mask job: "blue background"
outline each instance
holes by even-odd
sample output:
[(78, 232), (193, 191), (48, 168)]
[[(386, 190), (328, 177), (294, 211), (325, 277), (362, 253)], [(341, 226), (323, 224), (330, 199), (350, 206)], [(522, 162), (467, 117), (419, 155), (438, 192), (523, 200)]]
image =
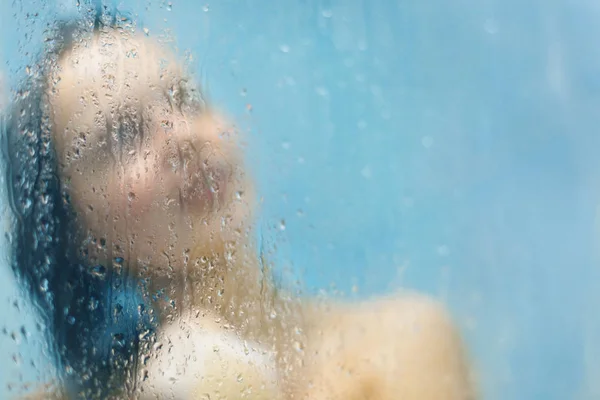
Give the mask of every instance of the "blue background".
[[(263, 199), (262, 234), (279, 269), (301, 279), (307, 291), (325, 290), (361, 298), (401, 288), (417, 289), (445, 301), (466, 337), (487, 399), (600, 399), (600, 307), (597, 210), (600, 198), (600, 62), (600, 5), (592, 1), (407, 1), (363, 0), (211, 1), (173, 0), (170, 7), (166, 1), (131, 1), (119, 8), (135, 11), (152, 37), (168, 36), (187, 59), (213, 101), (236, 119), (241, 130), (247, 133), (249, 159), (255, 171)], [(0, 6), (0, 66), (11, 82), (22, 74), (26, 60), (40, 47), (44, 23), (54, 16), (75, 12), (74, 1), (32, 2), (22, 6), (5, 0)], [(0, 302), (7, 301), (0, 320), (0, 358), (21, 354), (21, 364), (2, 363), (0, 384), (21, 375), (34, 380), (41, 370), (28, 365), (32, 358), (41, 366), (46, 358), (39, 355), (39, 339), (23, 301), (18, 310), (11, 304), (18, 296), (8, 268), (0, 269)], [(31, 338), (17, 345), (10, 336), (24, 325)]]

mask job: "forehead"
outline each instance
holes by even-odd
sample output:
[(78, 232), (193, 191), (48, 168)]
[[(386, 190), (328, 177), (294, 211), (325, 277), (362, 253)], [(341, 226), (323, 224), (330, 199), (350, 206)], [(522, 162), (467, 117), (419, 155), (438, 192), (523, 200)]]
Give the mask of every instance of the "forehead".
[(173, 56), (147, 37), (135, 34), (116, 31), (96, 34), (87, 40), (75, 43), (71, 48), (64, 51), (49, 75), (49, 98), (53, 119), (56, 144), (60, 152), (70, 142), (73, 135), (83, 131), (87, 132), (112, 126), (121, 115), (134, 115), (148, 106), (156, 108), (156, 115), (166, 114), (182, 88), (182, 82), (185, 82), (182, 69)]

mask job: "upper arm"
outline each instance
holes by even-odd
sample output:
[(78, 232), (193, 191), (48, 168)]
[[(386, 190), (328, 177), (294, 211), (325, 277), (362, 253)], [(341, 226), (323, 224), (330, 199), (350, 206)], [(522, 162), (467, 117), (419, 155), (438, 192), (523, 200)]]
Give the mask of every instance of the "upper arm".
[(477, 398), (467, 355), (459, 333), (443, 306), (427, 297), (400, 295), (356, 304), (341, 304), (328, 310), (318, 319), (322, 324), (310, 341), (309, 352), (308, 392), (311, 399), (320, 399), (421, 400), (472, 400)]
[(373, 330), (373, 344), (381, 347), (383, 373), (386, 377), (384, 385), (389, 396), (381, 397), (387, 399), (397, 398), (416, 399), (422, 400), (429, 399), (468, 400), (477, 398), (471, 367), (461, 335), (443, 306), (429, 298), (413, 296), (392, 298), (379, 303), (379, 307), (370, 318), (376, 318), (372, 325), (380, 327)]

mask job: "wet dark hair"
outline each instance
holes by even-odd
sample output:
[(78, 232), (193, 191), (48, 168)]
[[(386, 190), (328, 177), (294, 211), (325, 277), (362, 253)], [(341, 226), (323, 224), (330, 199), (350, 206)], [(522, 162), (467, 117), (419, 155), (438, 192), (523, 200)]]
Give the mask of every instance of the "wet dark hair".
[[(6, 167), (8, 196), (14, 220), (14, 229), (10, 236), (12, 251), (11, 264), (21, 286), (33, 300), (57, 367), (62, 386), (66, 387), (71, 398), (105, 398), (123, 389), (129, 392), (135, 390), (138, 351), (145, 341), (149, 343), (155, 325), (148, 300), (140, 280), (117, 272), (113, 265), (91, 265), (77, 237), (79, 227), (68, 194), (62, 189), (53, 143), (51, 119), (46, 96), (50, 89), (47, 77), (62, 52), (83, 35), (90, 35), (104, 26), (126, 21), (114, 11), (96, 10), (93, 18), (57, 22), (45, 43), (49, 44), (42, 52), (30, 75), (19, 86), (14, 100), (5, 116), (3, 149)], [(112, 264), (121, 264), (127, 261), (117, 257)], [(100, 247), (104, 239), (98, 238)]]

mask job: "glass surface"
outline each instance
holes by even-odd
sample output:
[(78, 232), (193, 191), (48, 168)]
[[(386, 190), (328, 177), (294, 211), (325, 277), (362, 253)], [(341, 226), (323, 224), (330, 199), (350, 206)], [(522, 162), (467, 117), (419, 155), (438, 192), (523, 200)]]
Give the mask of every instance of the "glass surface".
[[(452, 314), (468, 347), (485, 399), (593, 399), (600, 396), (600, 339), (597, 211), (600, 197), (599, 125), (600, 54), (594, 40), (599, 32), (600, 8), (595, 2), (435, 1), (294, 0), (284, 1), (132, 1), (117, 7), (132, 14), (140, 31), (177, 49), (178, 56), (185, 60), (214, 104), (226, 112), (245, 135), (244, 151), (255, 178), (260, 205), (258, 245), (269, 256), (276, 276), (295, 288), (297, 279), (305, 294), (321, 293), (361, 300), (401, 288), (416, 290), (440, 300)], [(36, 315), (10, 268), (10, 255), (6, 249), (0, 270), (0, 358), (0, 397), (6, 398), (25, 382), (44, 382), (55, 374)], [(5, 98), (13, 98), (44, 41), (46, 25), (60, 17), (82, 15), (76, 1), (3, 1), (0, 5), (0, 69)], [(2, 173), (3, 215), (8, 213), (6, 181)], [(12, 226), (7, 219), (2, 248), (7, 249)]]

